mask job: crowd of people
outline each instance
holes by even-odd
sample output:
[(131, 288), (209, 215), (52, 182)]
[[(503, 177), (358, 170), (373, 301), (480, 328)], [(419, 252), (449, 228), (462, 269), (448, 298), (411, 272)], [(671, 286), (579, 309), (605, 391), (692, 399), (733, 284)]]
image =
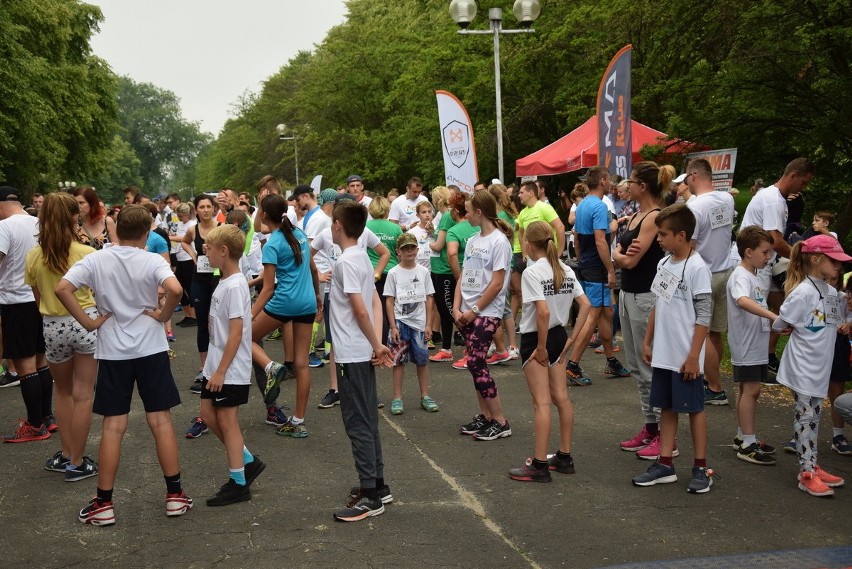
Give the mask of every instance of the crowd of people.
[[(440, 407), (430, 394), (429, 372), (446, 363), (471, 374), (477, 411), (458, 431), (480, 442), (513, 435), (490, 365), (520, 360), (534, 409), (535, 444), (531, 457), (508, 473), (516, 481), (550, 482), (552, 472), (573, 474), (572, 440), (575, 415), (567, 387), (593, 384), (580, 363), (589, 348), (605, 355), (603, 374), (635, 379), (642, 423), (636, 434), (625, 433), (620, 448), (652, 463), (631, 481), (639, 487), (676, 482), (677, 418), (688, 414), (694, 458), (687, 491), (704, 494), (712, 487), (713, 471), (708, 467), (705, 405), (728, 405), (720, 371), (727, 331), (736, 393), (737, 424), (733, 444), (739, 459), (754, 465), (775, 465), (775, 448), (757, 438), (756, 409), (762, 383), (776, 381), (792, 390), (795, 409), (791, 440), (782, 448), (799, 456), (798, 488), (817, 496), (831, 495), (844, 479), (824, 471), (817, 460), (819, 412), (826, 395), (832, 404), (832, 450), (852, 456), (843, 428), (852, 418), (852, 394), (842, 392), (850, 378), (849, 333), (852, 326), (852, 302), (841, 264), (852, 260), (830, 232), (831, 212), (818, 211), (811, 229), (785, 237), (788, 201), (806, 189), (815, 169), (805, 158), (792, 161), (775, 184), (757, 189), (736, 232), (733, 197), (714, 188), (710, 163), (696, 158), (679, 177), (673, 167), (640, 161), (625, 180), (613, 178), (604, 167), (593, 167), (570, 193), (558, 193), (569, 230), (551, 203), (543, 181), (526, 181), (517, 186), (477, 183), (472, 194), (440, 185), (424, 195), (422, 179), (411, 177), (402, 192), (368, 196), (361, 176), (351, 175), (340, 188), (317, 191), (301, 184), (286, 195), (273, 175), (260, 179), (255, 196), (228, 188), (184, 203), (176, 193), (155, 201), (128, 187), (124, 206), (108, 210), (91, 187), (34, 196), (31, 211), (24, 209), (18, 189), (0, 187), (0, 314), (6, 365), (0, 387), (19, 385), (27, 415), (3, 442), (20, 443), (60, 436), (60, 448), (44, 465), (70, 482), (97, 476), (97, 495), (78, 513), (81, 523), (114, 524), (113, 490), (134, 387), (139, 391), (166, 484), (166, 515), (181, 516), (194, 505), (183, 489), (171, 409), (182, 401), (170, 365), (175, 328), (195, 329), (199, 366), (190, 391), (200, 395), (198, 413), (184, 436), (195, 439), (211, 431), (224, 445), (229, 479), (206, 503), (219, 507), (251, 499), (251, 485), (267, 466), (244, 442), (237, 409), (249, 402), (253, 374), (266, 421), (280, 435), (300, 439), (310, 435), (306, 419), (313, 381), (310, 369), (328, 365), (328, 388), (316, 405), (323, 410), (339, 405), (359, 481), (334, 519), (351, 522), (381, 514), (393, 497), (385, 476), (378, 416), (383, 404), (376, 390), (376, 367), (392, 368), (391, 415), (404, 414), (404, 366), (415, 364), (421, 410), (434, 414)], [(85, 451), (93, 413), (104, 416), (97, 462)], [(279, 403), (282, 381), (295, 381), (294, 413), (287, 417)], [(274, 362), (263, 347), (273, 333), (283, 338), (284, 359)], [(551, 405), (558, 414), (558, 447), (551, 454)], [(789, 337), (780, 360), (776, 353), (779, 336)], [(453, 354), (453, 342), (464, 349), (459, 360)]]

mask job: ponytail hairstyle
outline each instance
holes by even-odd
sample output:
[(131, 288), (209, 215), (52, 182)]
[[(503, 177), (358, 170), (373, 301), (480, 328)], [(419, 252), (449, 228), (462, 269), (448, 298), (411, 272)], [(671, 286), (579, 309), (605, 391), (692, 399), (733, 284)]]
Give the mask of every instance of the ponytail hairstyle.
[(463, 220), (466, 218), (467, 212), (466, 204), (467, 194), (460, 191), (456, 191), (450, 196), (448, 204), (452, 211)]
[(503, 220), (497, 217), (497, 202), (493, 195), (487, 191), (478, 191), (473, 193), (469, 200), (474, 210), (480, 210), (483, 216), (494, 224), (496, 228), (508, 238), (511, 243), (513, 240), (513, 231), (509, 225)]
[(561, 289), (565, 277), (565, 273), (562, 267), (557, 249), (557, 244), (554, 238), (554, 231), (552, 226), (545, 221), (539, 220), (529, 224), (525, 230), (524, 235), (524, 239), (542, 250), (546, 251), (547, 259), (552, 269), (553, 277), (554, 294), (558, 293)]
[(647, 190), (659, 203), (663, 203), (668, 193), (669, 187), (675, 176), (675, 171), (673, 167), (669, 165), (659, 167), (655, 162), (649, 161), (643, 161), (634, 165), (633, 170), (633, 178), (637, 181), (645, 185)]
[(452, 190), (445, 186), (436, 186), (431, 193), (432, 202), (436, 210), (441, 210), (444, 208), (449, 206), (449, 199), (452, 194)]
[(517, 218), (518, 212), (509, 196), (506, 186), (499, 184), (493, 184), (488, 187), (488, 191), (495, 199), (501, 210), (503, 211), (513, 219)]
[(284, 234), (285, 238), (292, 250), (296, 265), (301, 265), (303, 260), (301, 246), (293, 231), (294, 228), (290, 220), (287, 216), (288, 205), (286, 200), (280, 194), (270, 194), (263, 198), (261, 205), (264, 212), (270, 222), (275, 225), (279, 225), (279, 230)]
[(801, 251), (802, 241), (798, 241), (792, 248), (786, 273), (786, 279), (784, 285), (784, 290), (785, 296), (789, 295), (806, 277), (810, 271), (814, 257), (822, 257), (822, 253), (804, 253)]
[(45, 264), (53, 272), (61, 275), (66, 273), (68, 269), (68, 259), (72, 243), (80, 240), (75, 230), (78, 226), (76, 217), (80, 211), (79, 205), (74, 197), (65, 192), (55, 192), (46, 195), (38, 216), (40, 228), (38, 238), (38, 242), (42, 250)]

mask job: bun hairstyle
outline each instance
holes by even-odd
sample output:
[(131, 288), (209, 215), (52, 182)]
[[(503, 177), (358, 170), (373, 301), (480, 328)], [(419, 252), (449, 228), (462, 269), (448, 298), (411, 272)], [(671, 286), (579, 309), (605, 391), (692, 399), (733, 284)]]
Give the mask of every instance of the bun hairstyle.
[(663, 201), (667, 194), (670, 185), (675, 176), (675, 169), (671, 165), (659, 166), (654, 161), (643, 161), (634, 165), (633, 170), (634, 178), (645, 185), (649, 193), (659, 201)]
[(463, 219), (467, 216), (467, 210), (466, 205), (467, 195), (460, 191), (452, 194), (449, 200), (449, 207), (457, 213), (457, 215)]
[(294, 234), (294, 229), (290, 220), (287, 216), (288, 206), (287, 202), (280, 194), (269, 194), (262, 201), (262, 209), (268, 220), (272, 225), (279, 225), (279, 229), (284, 235), (292, 251), (297, 265), (301, 265), (303, 260), (302, 255), (301, 246)]
[(524, 239), (529, 243), (546, 252), (547, 259), (552, 269), (553, 275), (554, 294), (561, 289), (565, 277), (565, 273), (560, 261), (553, 229), (549, 223), (539, 220), (529, 224), (525, 230), (524, 235)]
[(513, 240), (513, 230), (505, 221), (497, 217), (497, 200), (487, 191), (478, 191), (468, 197), (473, 210), (480, 210), (483, 216), (494, 224), (495, 227), (508, 238), (510, 242)]

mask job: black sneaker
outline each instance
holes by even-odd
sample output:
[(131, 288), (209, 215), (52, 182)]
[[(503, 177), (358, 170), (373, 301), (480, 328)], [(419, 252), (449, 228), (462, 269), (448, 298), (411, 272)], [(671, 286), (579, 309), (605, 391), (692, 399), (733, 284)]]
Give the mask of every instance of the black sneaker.
[(247, 484), (242, 486), (238, 484), (232, 479), (229, 479), (219, 490), (216, 494), (206, 500), (207, 505), (211, 507), (223, 506), (251, 500), (251, 493)]
[(761, 450), (759, 443), (755, 442), (745, 448), (740, 448), (737, 452), (737, 458), (749, 463), (761, 465), (775, 465), (776, 461), (775, 458)]
[(531, 458), (528, 458), (523, 466), (509, 470), (509, 477), (514, 480), (519, 481), (526, 481), (547, 483), (552, 481), (549, 468), (542, 468), (540, 469), (535, 467)]
[(246, 482), (246, 486), (250, 486), (254, 481), (266, 468), (266, 464), (262, 461), (258, 455), (254, 455), (254, 461), (244, 465)]
[(44, 466), (45, 470), (56, 472), (64, 473), (66, 470), (66, 465), (70, 463), (70, 459), (63, 456), (61, 450), (55, 453), (51, 458), (47, 460)]
[[(389, 486), (386, 484), (377, 490), (380, 501), (384, 504), (392, 503), (394, 499)], [(360, 486), (353, 486), (350, 490), (349, 500), (346, 507), (351, 507), (355, 505), (362, 496)]]
[(19, 385), (20, 381), (18, 376), (14, 375), (7, 371), (4, 374), (0, 375), (0, 388), (14, 387)]
[(503, 425), (493, 419), (489, 424), (485, 426), (473, 435), (474, 440), (487, 441), (492, 441), (497, 439), (511, 436), (512, 432), (508, 420)]
[(548, 457), (548, 462), (549, 470), (559, 472), (565, 474), (575, 474), (575, 468), (573, 458), (569, 456), (567, 459), (560, 458), (556, 453)]
[(328, 393), (323, 397), (318, 405), (318, 408), (323, 409), (327, 409), (339, 404), (339, 395), (337, 391), (329, 389)]
[(197, 319), (189, 317), (184, 317), (181, 321), (175, 324), (178, 327), (197, 327)]
[(459, 347), (463, 347), (465, 346), (465, 342), (463, 337), (460, 332), (456, 331), (455, 331), (453, 335), (453, 342), (455, 346)]
[(191, 393), (195, 394), (200, 395), (202, 391), (202, 384), (200, 383), (193, 383), (193, 385), (189, 389)]
[(768, 355), (768, 375), (767, 379), (761, 382), (766, 385), (777, 385), (777, 373), (780, 366), (780, 361), (774, 352)]
[(354, 505), (345, 508), (333, 514), (334, 520), (345, 522), (353, 522), (361, 520), (384, 513), (385, 509), (381, 499), (371, 499), (363, 495)]
[(98, 475), (98, 468), (96, 463), (90, 458), (87, 456), (83, 458), (81, 466), (74, 466), (69, 463), (69, 468), (66, 469), (65, 474), (65, 482), (72, 482)]
[(476, 433), (481, 429), (490, 423), (490, 420), (486, 419), (484, 415), (480, 414), (471, 419), (473, 420), (466, 424), (459, 426), (459, 430), (460, 434), (467, 435), (472, 435)]

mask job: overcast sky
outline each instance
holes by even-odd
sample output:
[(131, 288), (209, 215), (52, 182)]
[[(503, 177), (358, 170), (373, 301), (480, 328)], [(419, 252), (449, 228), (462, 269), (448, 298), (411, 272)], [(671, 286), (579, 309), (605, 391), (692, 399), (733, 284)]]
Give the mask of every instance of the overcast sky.
[(117, 74), (130, 76), (135, 82), (147, 82), (174, 92), (181, 100), (184, 118), (201, 123), (202, 130), (218, 135), (235, 102), (245, 90), (258, 91), (261, 83), (302, 50), (311, 50), (322, 41), (329, 30), (344, 21), (346, 14), (345, 0), (146, 0), (139, 2), (124, 0), (88, 0), (100, 7), (104, 15), (100, 33), (93, 37), (92, 46), (94, 53), (108, 62)]

